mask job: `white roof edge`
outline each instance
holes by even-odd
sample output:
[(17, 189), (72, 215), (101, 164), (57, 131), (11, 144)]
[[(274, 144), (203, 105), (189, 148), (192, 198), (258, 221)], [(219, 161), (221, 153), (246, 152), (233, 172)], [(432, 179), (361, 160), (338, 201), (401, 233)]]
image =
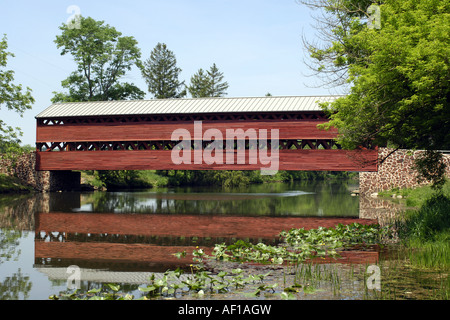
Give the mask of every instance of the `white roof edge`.
[[(34, 117), (37, 118), (77, 117), (100, 116), (116, 116), (144, 114), (169, 114), (204, 113), (237, 112), (278, 112), (287, 111), (291, 112), (300, 111), (321, 111), (321, 108), (311, 98), (317, 98), (317, 100), (333, 100), (345, 95), (313, 95), (309, 96), (281, 96), (247, 97), (225, 97), (203, 98), (180, 98), (166, 99), (132, 100), (108, 101), (54, 103)], [(245, 100), (243, 107), (239, 107), (239, 103), (236, 104), (237, 100)], [(283, 110), (283, 104), (282, 99), (286, 99), (287, 108)], [(258, 105), (262, 99), (264, 102), (259, 110)], [(270, 100), (274, 100), (274, 105), (271, 106)], [(188, 106), (192, 111), (184, 110)], [(217, 103), (211, 104), (212, 99)], [(129, 112), (131, 108), (134, 112)], [(110, 106), (105, 108), (108, 103)]]

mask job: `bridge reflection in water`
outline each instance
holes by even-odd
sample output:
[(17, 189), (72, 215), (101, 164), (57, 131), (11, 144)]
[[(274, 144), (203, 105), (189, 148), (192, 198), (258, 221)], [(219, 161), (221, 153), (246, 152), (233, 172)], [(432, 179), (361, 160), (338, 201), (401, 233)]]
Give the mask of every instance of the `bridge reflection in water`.
[[(192, 263), (192, 250), (197, 247), (202, 248), (209, 254), (216, 243), (232, 243), (239, 239), (254, 243), (261, 242), (268, 244), (275, 244), (279, 241), (278, 234), (283, 230), (294, 228), (303, 228), (332, 227), (339, 223), (347, 224), (355, 222), (368, 224), (375, 220), (352, 218), (301, 217), (258, 217), (167, 214), (86, 213), (50, 212), (50, 213), (36, 213), (35, 238), (35, 267), (67, 267), (72, 264), (87, 269), (99, 269), (111, 271), (142, 272), (162, 272)], [(378, 252), (352, 250), (343, 253), (340, 259), (321, 259), (316, 262), (365, 263), (375, 263), (378, 259)], [(184, 258), (179, 259), (173, 254), (184, 251), (188, 253)]]
[[(102, 283), (145, 284), (151, 275), (161, 276), (162, 272), (191, 264), (191, 255), (179, 260), (172, 254), (185, 250), (189, 253), (198, 246), (210, 252), (215, 243), (231, 243), (239, 239), (254, 242), (277, 244), (279, 231), (295, 228), (333, 227), (336, 223), (371, 222), (385, 222), (402, 208), (394, 207), (392, 201), (373, 198), (351, 197), (348, 191), (356, 187), (340, 183), (340, 187), (326, 182), (312, 186), (312, 181), (305, 184), (270, 184), (253, 186), (232, 193), (216, 192), (212, 189), (189, 188), (138, 192), (38, 193), (30, 195), (3, 197), (7, 201), (0, 216), (0, 229), (14, 230), (14, 236), (23, 235), (17, 242), (13, 237), (16, 252), (21, 249), (21, 256), (26, 258), (17, 265), (28, 271), (29, 255), (34, 263), (33, 267), (38, 273), (30, 272), (30, 279), (46, 298), (57, 290), (66, 290), (68, 277), (67, 266), (76, 265), (81, 268), (81, 287), (88, 290)], [(388, 252), (364, 251), (353, 250), (344, 253), (342, 258), (337, 260), (318, 260), (315, 262), (332, 262), (372, 264), (387, 257)], [(6, 277), (8, 266), (5, 261), (6, 268), (0, 268), (0, 274)], [(49, 281), (42, 282), (42, 275)]]

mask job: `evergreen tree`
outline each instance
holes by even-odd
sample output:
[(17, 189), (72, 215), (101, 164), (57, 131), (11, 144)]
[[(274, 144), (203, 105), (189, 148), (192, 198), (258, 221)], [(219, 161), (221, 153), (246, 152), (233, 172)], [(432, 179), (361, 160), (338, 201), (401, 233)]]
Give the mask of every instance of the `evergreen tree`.
[(209, 76), (203, 69), (199, 69), (198, 72), (191, 77), (191, 83), (188, 87), (188, 90), (192, 97), (194, 98), (209, 97), (211, 92), (211, 81)]
[(199, 69), (199, 71), (191, 77), (191, 83), (188, 87), (188, 89), (193, 98), (208, 97), (220, 97), (226, 95), (226, 91), (228, 87), (228, 83), (223, 81), (224, 76), (222, 72), (220, 72), (215, 63), (214, 63), (206, 73), (203, 69)]
[(141, 72), (148, 86), (148, 90), (156, 99), (179, 98), (186, 96), (186, 90), (184, 87), (184, 81), (180, 82), (179, 79), (179, 75), (182, 70), (176, 66), (176, 58), (173, 52), (168, 49), (166, 44), (162, 43), (158, 43), (151, 53), (149, 58), (141, 65)]
[(227, 90), (229, 86), (227, 82), (223, 82), (224, 77), (222, 72), (220, 72), (215, 63), (213, 65), (208, 72), (208, 75), (210, 79), (211, 83), (211, 89), (210, 96), (213, 97), (218, 97), (226, 95), (226, 90)]

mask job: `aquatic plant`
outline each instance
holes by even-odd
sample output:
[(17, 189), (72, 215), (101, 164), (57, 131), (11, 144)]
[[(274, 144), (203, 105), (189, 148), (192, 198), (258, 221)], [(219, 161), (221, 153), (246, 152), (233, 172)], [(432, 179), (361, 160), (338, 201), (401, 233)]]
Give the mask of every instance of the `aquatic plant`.
[[(262, 243), (253, 244), (242, 240), (237, 241), (229, 246), (224, 243), (216, 244), (211, 255), (207, 255), (203, 249), (197, 247), (192, 251), (194, 265), (190, 265), (191, 273), (186, 273), (181, 269), (169, 270), (157, 278), (154, 273), (149, 279), (149, 283), (137, 289), (143, 294), (139, 299), (166, 298), (177, 297), (187, 294), (196, 295), (229, 293), (233, 290), (242, 289), (249, 285), (256, 285), (255, 290), (247, 294), (255, 297), (267, 292), (275, 293), (279, 283), (267, 284), (263, 280), (271, 273), (253, 274), (245, 275), (241, 268), (232, 269), (231, 272), (221, 271), (215, 273), (208, 271), (204, 268), (205, 259), (236, 262), (254, 262), (262, 264), (290, 264), (299, 267), (293, 285), (285, 285), (279, 296), (284, 299), (291, 299), (301, 288), (305, 294), (316, 291), (315, 282), (325, 279), (332, 282), (335, 290), (339, 289), (339, 276), (332, 272), (320, 272), (321, 268), (315, 268), (313, 273), (310, 264), (302, 264), (305, 260), (315, 257), (338, 256), (337, 250), (356, 244), (368, 245), (377, 243), (383, 230), (377, 225), (353, 224), (349, 226), (338, 225), (334, 228), (321, 228), (309, 230), (296, 229), (280, 232), (280, 245), (269, 245)], [(108, 284), (100, 288), (84, 292), (77, 292), (49, 297), (53, 299), (69, 299), (73, 300), (86, 299), (116, 300), (133, 299), (135, 296), (119, 294), (120, 285)], [(184, 251), (173, 254), (179, 258), (184, 257), (188, 254)]]
[(367, 225), (355, 223), (350, 225), (344, 225), (340, 224), (333, 228), (326, 228), (320, 227), (316, 229), (306, 230), (303, 228), (280, 232), (280, 244), (275, 246), (262, 243), (254, 244), (241, 240), (239, 240), (230, 245), (220, 244), (216, 244), (211, 256), (217, 260), (241, 262), (249, 261), (253, 262), (281, 264), (285, 262), (299, 263), (311, 258), (328, 256), (335, 257), (339, 256), (338, 250), (357, 245), (367, 245), (379, 244), (385, 230), (378, 225)]

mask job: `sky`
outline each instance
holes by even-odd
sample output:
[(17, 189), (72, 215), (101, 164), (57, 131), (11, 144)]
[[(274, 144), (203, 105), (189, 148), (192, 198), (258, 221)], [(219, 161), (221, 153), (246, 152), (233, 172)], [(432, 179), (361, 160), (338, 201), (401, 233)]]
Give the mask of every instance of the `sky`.
[[(76, 70), (76, 65), (70, 55), (61, 55), (54, 42), (56, 36), (61, 34), (60, 26), (68, 21), (75, 12), (68, 12), (69, 6), (77, 6), (81, 15), (103, 21), (114, 27), (125, 36), (132, 36), (137, 40), (142, 55), (141, 59), (146, 60), (158, 42), (164, 43), (175, 54), (178, 67), (182, 69), (179, 79), (189, 85), (191, 76), (201, 68), (208, 69), (215, 63), (228, 83), (227, 97), (257, 97), (270, 93), (274, 96), (301, 96), (337, 94), (320, 86), (320, 80), (309, 76), (311, 72), (304, 63), (308, 58), (302, 45), (302, 34), (311, 39), (315, 35), (313, 13), (310, 9), (294, 0), (115, 0), (40, 0), (0, 0), (0, 36), (6, 34), (8, 41), (8, 50), (16, 56), (10, 57), (6, 69), (15, 71), (14, 84), (21, 84), (32, 89), (32, 94), (36, 101), (31, 109), (21, 117), (16, 113), (5, 110), (4, 106), (0, 109), (1, 119), (11, 126), (20, 127), (23, 132), (22, 144), (35, 145), (36, 125), (35, 116), (51, 105), (52, 93), (64, 91), (60, 83)], [(147, 86), (139, 70), (135, 67), (121, 80), (133, 83), (147, 93)], [(154, 97), (148, 92), (145, 99)]]

